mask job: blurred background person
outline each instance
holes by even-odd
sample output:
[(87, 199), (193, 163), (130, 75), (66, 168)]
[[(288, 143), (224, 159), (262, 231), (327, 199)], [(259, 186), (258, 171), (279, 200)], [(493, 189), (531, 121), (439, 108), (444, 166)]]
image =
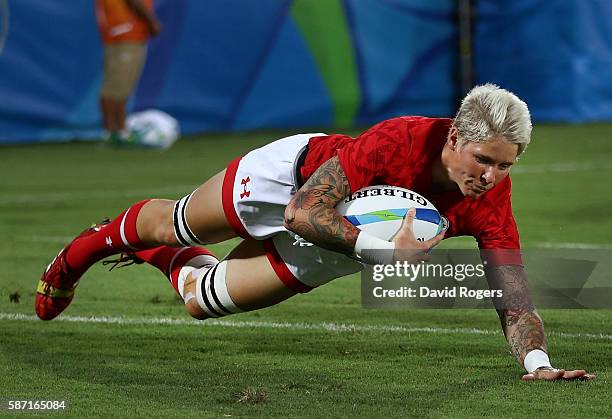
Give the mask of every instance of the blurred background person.
[(104, 57), (103, 80), (100, 92), (100, 102), (103, 124), (108, 138), (112, 143), (129, 142), (133, 140), (130, 133), (125, 129), (126, 107), (127, 102), (136, 86), (145, 61), (147, 45), (150, 38), (160, 33), (161, 25), (154, 13), (154, 0), (96, 0), (96, 17), (104, 47)]

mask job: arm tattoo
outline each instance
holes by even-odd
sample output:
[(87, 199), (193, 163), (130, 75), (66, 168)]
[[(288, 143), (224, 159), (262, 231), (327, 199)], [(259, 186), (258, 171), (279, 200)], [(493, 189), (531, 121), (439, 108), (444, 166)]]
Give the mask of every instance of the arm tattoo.
[(351, 192), (346, 177), (337, 157), (333, 157), (317, 169), (308, 180), (296, 193), (288, 205), (285, 212), (285, 224), (287, 228), (309, 241), (322, 247), (343, 253), (349, 254), (353, 252), (359, 230), (339, 215), (335, 208), (336, 204)]
[(493, 267), (487, 270), (487, 278), (491, 289), (502, 289), (503, 296), (494, 301), (495, 306), (501, 321), (502, 328), (511, 348), (513, 354), (522, 366), (524, 358), (529, 351), (536, 349), (547, 350), (547, 344), (542, 321), (532, 302), (526, 274), (522, 266), (504, 265)]

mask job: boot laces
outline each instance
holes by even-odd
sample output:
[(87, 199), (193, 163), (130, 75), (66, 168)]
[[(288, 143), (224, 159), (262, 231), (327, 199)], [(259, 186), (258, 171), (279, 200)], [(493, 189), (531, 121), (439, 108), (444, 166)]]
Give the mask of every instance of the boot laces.
[(103, 266), (112, 265), (109, 270), (110, 271), (116, 268), (123, 268), (135, 264), (141, 264), (144, 262), (135, 256), (131, 254), (123, 252), (117, 257), (119, 258), (106, 260), (102, 262)]

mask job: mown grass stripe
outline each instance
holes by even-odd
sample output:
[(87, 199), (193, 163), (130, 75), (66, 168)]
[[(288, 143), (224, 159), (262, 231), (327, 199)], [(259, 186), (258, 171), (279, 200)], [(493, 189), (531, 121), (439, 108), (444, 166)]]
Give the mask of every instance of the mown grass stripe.
[[(177, 198), (198, 187), (198, 184), (179, 184), (156, 188), (138, 188), (109, 191), (105, 189), (88, 189), (59, 192), (55, 190), (26, 193), (17, 193), (0, 197), (0, 205), (7, 205), (62, 202), (74, 199), (108, 199), (109, 197), (122, 198), (149, 196), (165, 196)], [(612, 162), (585, 161), (583, 162), (569, 162), (553, 164), (519, 165), (511, 170), (511, 174), (521, 174), (548, 173), (552, 172), (563, 173), (612, 169)]]
[[(305, 330), (337, 332), (346, 332), (411, 333), (454, 334), (483, 335), (497, 335), (501, 331), (473, 328), (446, 328), (424, 327), (412, 327), (388, 325), (364, 325), (333, 323), (306, 323), (300, 322), (294, 323), (284, 322), (250, 321), (240, 321), (209, 319), (204, 322), (190, 319), (183, 319), (154, 317), (148, 318), (112, 316), (62, 316), (53, 321), (58, 322), (92, 323), (107, 324), (136, 325), (196, 325), (210, 327), (246, 328), (267, 329), (282, 329)], [(547, 335), (571, 338), (584, 338), (612, 340), (612, 335), (601, 333), (597, 334), (591, 333), (573, 333), (549, 331)], [(34, 315), (29, 315), (18, 313), (0, 313), (0, 320), (29, 321), (41, 321)]]

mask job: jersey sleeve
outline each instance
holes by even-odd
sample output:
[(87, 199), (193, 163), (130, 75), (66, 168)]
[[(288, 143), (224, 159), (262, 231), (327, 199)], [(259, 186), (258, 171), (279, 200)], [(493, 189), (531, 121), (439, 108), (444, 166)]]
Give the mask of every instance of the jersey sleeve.
[(347, 178), (351, 191), (354, 192), (364, 187), (377, 184), (385, 184), (390, 172), (399, 170), (400, 166), (406, 162), (410, 147), (410, 133), (406, 122), (400, 118), (393, 118), (375, 125), (363, 133), (354, 140), (345, 144), (337, 150), (338, 158)]

